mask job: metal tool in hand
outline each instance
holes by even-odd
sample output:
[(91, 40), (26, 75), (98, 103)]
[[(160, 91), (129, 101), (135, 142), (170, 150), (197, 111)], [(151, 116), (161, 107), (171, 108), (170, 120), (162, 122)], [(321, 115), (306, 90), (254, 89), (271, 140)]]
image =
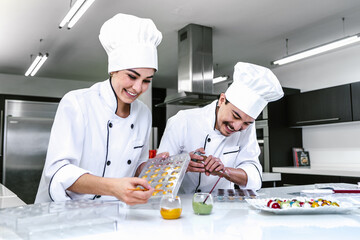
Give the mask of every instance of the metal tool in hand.
[(208, 157), (204, 155), (200, 152), (198, 151), (193, 153), (196, 155), (198, 155), (203, 157), (203, 160), (191, 159), (191, 160), (195, 162), (203, 161)]
[[(211, 172), (212, 175), (216, 175), (220, 177), (223, 177), (227, 179), (231, 177), (224, 171), (215, 171)], [(195, 162), (203, 161), (208, 157), (204, 155), (200, 152), (198, 151), (193, 153), (200, 156), (203, 156), (203, 160), (191, 159), (191, 160)]]

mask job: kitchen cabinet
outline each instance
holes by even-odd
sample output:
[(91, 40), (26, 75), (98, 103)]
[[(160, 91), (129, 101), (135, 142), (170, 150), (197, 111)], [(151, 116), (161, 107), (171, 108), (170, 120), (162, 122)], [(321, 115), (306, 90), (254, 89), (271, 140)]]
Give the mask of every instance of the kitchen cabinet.
[(352, 105), (353, 121), (360, 121), (360, 82), (356, 82), (351, 84), (351, 93)]
[(302, 126), (320, 124), (352, 121), (351, 93), (350, 84), (307, 92), (288, 96), (286, 96), (289, 121), (289, 126)]
[(289, 174), (281, 173), (282, 179), (278, 186), (283, 185), (289, 185), (287, 184), (296, 185), (310, 184), (323, 183), (350, 183), (355, 184), (359, 182), (360, 178), (353, 177), (335, 176), (320, 175), (302, 174)]
[[(274, 102), (270, 102), (267, 107), (268, 115), (269, 139), (270, 170), (272, 167), (291, 166), (293, 165), (292, 158), (292, 147), (302, 147), (302, 129), (298, 128), (289, 128), (288, 125), (286, 98), (284, 97), (279, 100)], [(284, 94), (289, 97), (294, 95), (298, 95), (300, 91), (299, 89), (283, 88)]]

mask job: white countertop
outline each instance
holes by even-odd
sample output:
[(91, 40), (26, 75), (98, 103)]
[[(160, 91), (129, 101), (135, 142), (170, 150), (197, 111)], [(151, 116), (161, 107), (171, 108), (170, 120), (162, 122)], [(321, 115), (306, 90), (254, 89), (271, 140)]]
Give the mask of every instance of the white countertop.
[[(357, 239), (360, 234), (360, 210), (358, 209), (353, 211), (349, 214), (334, 214), (330, 215), (326, 214), (312, 215), (278, 215), (260, 211), (249, 206), (245, 201), (239, 202), (215, 202), (213, 211), (211, 215), (195, 215), (192, 210), (191, 195), (180, 195), (182, 202), (182, 214), (180, 218), (175, 220), (164, 220), (161, 216), (157, 204), (132, 207), (125, 210), (125, 217), (119, 221), (116, 232), (97, 234), (75, 239), (147, 239), (155, 239), (159, 240), (164, 239), (227, 239), (248, 239), (253, 240), (274, 239), (278, 240), (283, 239), (305, 239)], [(313, 189), (314, 185), (268, 188), (261, 189), (258, 193), (260, 198), (275, 197), (283, 197), (294, 198), (297, 193), (304, 189)], [(6, 236), (3, 228), (0, 235)]]
[(324, 166), (308, 167), (302, 166), (304, 167), (273, 167), (271, 171), (279, 173), (297, 174), (301, 174), (320, 175), (335, 176), (354, 177), (360, 177), (360, 169), (358, 168), (351, 168), (353, 169), (345, 168), (340, 168), (330, 167)]
[(0, 210), (1, 208), (14, 207), (24, 205), (26, 205), (26, 203), (21, 200), (17, 195), (1, 184), (0, 185)]

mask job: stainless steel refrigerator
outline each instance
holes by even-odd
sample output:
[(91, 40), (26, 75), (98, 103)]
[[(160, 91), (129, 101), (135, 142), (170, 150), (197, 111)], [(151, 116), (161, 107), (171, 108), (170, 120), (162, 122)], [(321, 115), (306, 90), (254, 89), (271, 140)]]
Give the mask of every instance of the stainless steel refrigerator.
[(51, 129), (57, 108), (58, 103), (54, 102), (46, 102), (15, 100), (5, 100), (5, 106), (1, 118), (4, 122), (3, 135), (3, 163), (2, 184), (11, 190), (27, 204), (31, 204), (34, 202), (43, 167), (45, 162), (47, 148)]

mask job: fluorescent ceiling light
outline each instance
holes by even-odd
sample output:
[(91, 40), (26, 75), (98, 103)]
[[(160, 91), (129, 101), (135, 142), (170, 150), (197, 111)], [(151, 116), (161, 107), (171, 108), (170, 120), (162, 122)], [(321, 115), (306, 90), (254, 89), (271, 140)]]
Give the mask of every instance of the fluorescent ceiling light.
[(283, 58), (272, 62), (273, 65), (281, 65), (296, 61), (302, 59), (319, 54), (332, 50), (351, 44), (355, 43), (360, 41), (360, 34), (355, 34), (357, 35), (350, 36), (325, 44), (303, 51)]
[(28, 70), (26, 71), (25, 76), (34, 76), (47, 59), (49, 55), (47, 52), (45, 55), (42, 55), (40, 52), (39, 55), (38, 55), (30, 66)]
[(76, 2), (71, 8), (59, 25), (59, 29), (60, 28), (64, 27), (68, 22), (68, 29), (72, 28), (85, 12), (92, 4), (95, 0), (77, 0)]
[(225, 81), (229, 79), (229, 76), (223, 75), (225, 76), (220, 76), (213, 79), (213, 84), (214, 84)]

